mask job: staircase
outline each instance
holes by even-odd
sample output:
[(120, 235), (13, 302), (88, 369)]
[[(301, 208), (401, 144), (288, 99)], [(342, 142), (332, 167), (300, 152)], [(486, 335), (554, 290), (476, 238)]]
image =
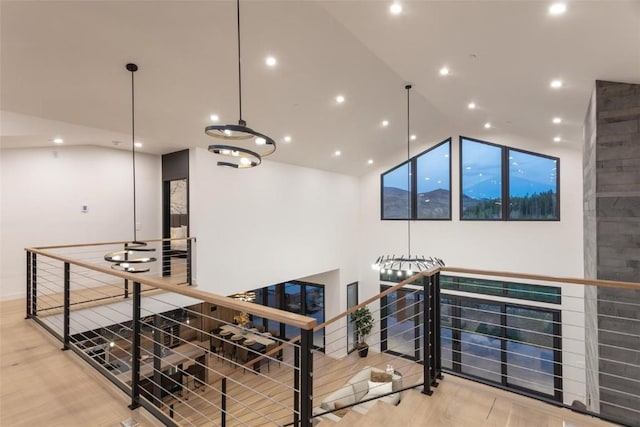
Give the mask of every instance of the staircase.
[(421, 412), (426, 412), (429, 408), (428, 401), (428, 397), (415, 390), (409, 390), (404, 392), (401, 402), (396, 406), (379, 401), (364, 415), (352, 410), (347, 412), (340, 422), (336, 422), (326, 419), (322, 420), (316, 427), (322, 427), (338, 425), (353, 427), (369, 427), (416, 426), (424, 427), (424, 420), (428, 417)]
[(338, 423), (320, 417), (314, 427), (330, 427), (334, 426), (363, 427), (504, 427), (615, 427), (611, 423), (523, 396), (453, 376), (448, 374), (430, 397), (415, 389), (404, 391), (401, 402), (396, 406), (379, 401), (365, 414), (350, 410)]

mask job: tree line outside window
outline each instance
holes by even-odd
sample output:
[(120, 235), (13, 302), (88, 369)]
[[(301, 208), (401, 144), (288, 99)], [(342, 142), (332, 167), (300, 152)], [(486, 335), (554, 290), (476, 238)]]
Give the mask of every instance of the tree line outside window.
[[(559, 220), (559, 171), (560, 163), (558, 158), (494, 144), (460, 136), (460, 220)], [(381, 175), (381, 220), (451, 220), (451, 139), (447, 139), (434, 147), (406, 161)]]

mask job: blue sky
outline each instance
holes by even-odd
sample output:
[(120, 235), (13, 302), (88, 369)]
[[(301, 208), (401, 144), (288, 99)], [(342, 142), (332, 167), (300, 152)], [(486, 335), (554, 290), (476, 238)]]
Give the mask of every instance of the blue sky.
[[(449, 144), (443, 144), (418, 158), (417, 167), (417, 185), (419, 193), (427, 192), (439, 189), (444, 189), (449, 190), (450, 186), (449, 177)], [(401, 167), (386, 175), (384, 183), (385, 187), (393, 187), (407, 190), (408, 186), (407, 176), (408, 168), (406, 164)]]

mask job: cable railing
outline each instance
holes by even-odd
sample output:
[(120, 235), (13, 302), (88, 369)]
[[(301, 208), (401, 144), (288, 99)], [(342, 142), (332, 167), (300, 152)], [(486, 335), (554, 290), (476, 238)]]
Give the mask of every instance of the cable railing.
[(640, 299), (640, 283), (556, 277), (444, 267), (442, 271), (441, 313), (442, 365), (444, 371), (542, 400), (555, 405), (566, 407), (624, 425), (640, 427)]
[[(103, 254), (122, 243), (40, 248), (27, 248), (27, 317), (33, 319), (62, 342), (64, 350), (71, 350), (96, 369), (131, 398), (131, 409), (142, 406), (166, 425), (198, 426), (203, 425), (235, 426), (246, 425), (311, 425), (312, 366), (309, 362), (315, 319), (204, 292), (193, 286), (185, 286), (185, 270), (173, 266), (168, 276), (164, 267), (157, 267), (145, 274), (134, 274), (115, 270), (103, 260)], [(299, 329), (303, 333), (296, 341), (287, 340), (244, 321), (251, 316), (274, 320)], [(170, 254), (169, 261), (173, 263), (175, 254)], [(167, 241), (154, 241), (161, 246)]]
[[(39, 323), (131, 397), (131, 408), (141, 405), (167, 425), (215, 426), (309, 425), (322, 418), (338, 421), (348, 410), (366, 414), (377, 401), (396, 406), (412, 388), (430, 394), (444, 372), (477, 381), (622, 424), (640, 426), (640, 284), (474, 270), (445, 267), (423, 272), (398, 283), (381, 281), (381, 293), (317, 326), (312, 318), (203, 292), (193, 286), (185, 286), (185, 269), (159, 267), (144, 276), (115, 271), (102, 258), (107, 249), (121, 247), (123, 243), (27, 250), (27, 315)], [(366, 307), (374, 320), (366, 340), (369, 354), (361, 358), (350, 315)], [(279, 336), (281, 330), (303, 332), (292, 340)], [(286, 327), (266, 331), (269, 320)], [(314, 336), (322, 335), (323, 348), (314, 347)], [(190, 259), (170, 256), (171, 263)], [(158, 240), (158, 249), (167, 244)], [(254, 325), (251, 318), (261, 319)]]
[[(314, 381), (313, 413), (315, 418), (337, 422), (351, 410), (365, 415), (379, 400), (389, 405), (399, 405), (404, 393), (411, 389), (418, 390), (429, 396), (441, 377), (439, 342), (440, 325), (439, 308), (439, 269), (432, 269), (415, 275), (316, 327), (315, 332), (323, 331), (325, 339), (325, 352), (314, 351), (313, 363), (316, 374)], [(352, 323), (351, 315), (362, 309), (367, 309), (373, 319), (371, 333), (366, 337), (367, 351), (360, 354)], [(416, 325), (409, 328), (397, 327), (399, 317)], [(391, 300), (390, 296), (402, 290), (402, 296)], [(405, 357), (407, 348), (416, 353), (411, 357)]]

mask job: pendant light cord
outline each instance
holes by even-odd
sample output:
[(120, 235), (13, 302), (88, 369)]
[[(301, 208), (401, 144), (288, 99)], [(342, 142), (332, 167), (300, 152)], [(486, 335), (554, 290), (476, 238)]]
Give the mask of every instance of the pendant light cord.
[(411, 173), (410, 150), (410, 90), (412, 87), (412, 85), (408, 84), (404, 87), (407, 91), (407, 159), (408, 175), (407, 179), (408, 183), (408, 216), (407, 221), (408, 243), (408, 257), (411, 257), (411, 201)]
[(132, 122), (132, 152), (133, 174), (133, 217), (134, 221), (133, 228), (134, 234), (133, 232), (134, 237), (133, 241), (137, 243), (137, 228), (136, 224), (137, 222), (136, 201), (136, 184), (135, 151), (135, 110), (134, 79), (134, 69), (131, 73), (131, 90)]
[(237, 36), (238, 58), (238, 76), (239, 110), (239, 124), (243, 126), (242, 111), (242, 88), (241, 65), (241, 51), (240, 28), (240, 4), (239, 0), (237, 0)]

